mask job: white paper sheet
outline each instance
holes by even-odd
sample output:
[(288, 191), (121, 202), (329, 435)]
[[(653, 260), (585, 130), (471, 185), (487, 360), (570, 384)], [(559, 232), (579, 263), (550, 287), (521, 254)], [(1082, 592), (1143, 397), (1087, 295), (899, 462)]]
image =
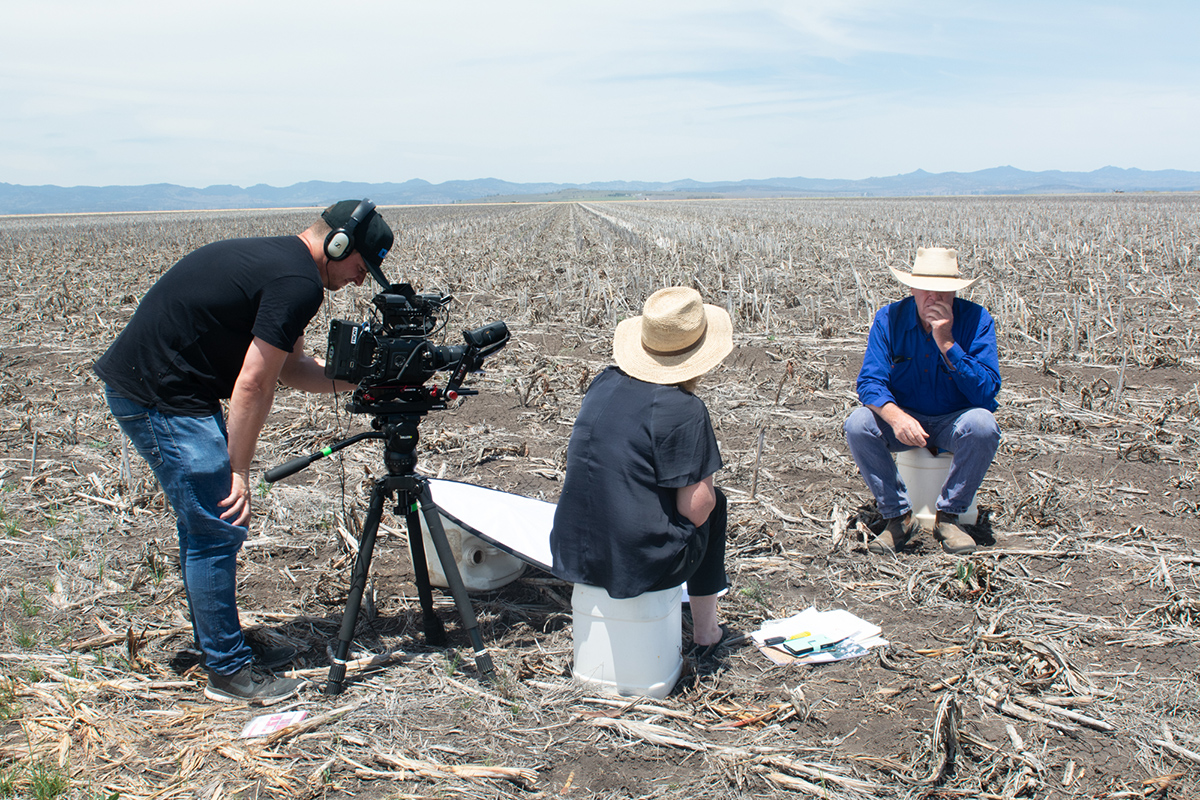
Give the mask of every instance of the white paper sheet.
[[(865, 655), (870, 648), (889, 644), (881, 635), (881, 628), (843, 609), (836, 609), (823, 612), (811, 607), (786, 619), (765, 622), (761, 629), (751, 634), (760, 651), (776, 664), (802, 663), (807, 664), (825, 663)], [(767, 639), (777, 636), (791, 637), (802, 634), (824, 635), (837, 640), (845, 640), (838, 647), (802, 656), (795, 656), (776, 647), (764, 645)]]

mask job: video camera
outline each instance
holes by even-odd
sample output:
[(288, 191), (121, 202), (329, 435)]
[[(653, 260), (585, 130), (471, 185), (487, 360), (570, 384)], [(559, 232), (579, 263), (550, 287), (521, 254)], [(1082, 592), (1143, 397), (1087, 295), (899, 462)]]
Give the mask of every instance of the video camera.
[[(459, 390), (466, 373), (478, 370), (484, 359), (504, 347), (511, 336), (504, 321), (495, 321), (474, 330), (463, 330), (465, 345), (433, 345), (428, 338), (445, 327), (445, 320), (439, 324), (436, 314), (454, 299), (449, 294), (417, 294), (409, 283), (391, 285), (371, 299), (376, 311), (376, 319), (356, 324), (342, 320), (332, 320), (330, 327), (324, 375), (328, 378), (358, 384), (351, 406), (351, 411), (372, 411), (377, 403), (395, 402), (414, 403), (430, 408), (444, 408), (444, 402), (463, 394), (476, 394), (471, 390)], [(451, 376), (445, 388), (421, 388), (437, 371), (450, 371)]]

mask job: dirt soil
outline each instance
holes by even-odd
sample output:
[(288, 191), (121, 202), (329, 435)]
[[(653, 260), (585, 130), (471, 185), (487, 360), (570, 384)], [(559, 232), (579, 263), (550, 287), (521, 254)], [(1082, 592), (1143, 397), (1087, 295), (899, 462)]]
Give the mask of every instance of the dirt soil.
[[(271, 710), (305, 710), (305, 721), (266, 738), (238, 738), (246, 722), (266, 711), (205, 701), (178, 571), (173, 517), (146, 464), (124, 448), (89, 366), (116, 336), (151, 282), (185, 252), (220, 237), (298, 232), (316, 212), (225, 212), (0, 219), (0, 444), (0, 796), (32, 796), (46, 776), (63, 776), (66, 797), (365, 797), (1200, 797), (1200, 539), (1197, 254), (1200, 198), (1099, 198), (516, 205), (385, 209), (399, 236), (388, 274), (457, 296), (449, 334), (504, 318), (514, 338), (468, 385), (479, 393), (422, 419), (418, 472), (555, 501), (572, 422), (590, 378), (610, 362), (610, 330), (658, 286), (687, 282), (732, 311), (737, 350), (701, 384), (726, 461), (717, 479), (731, 500), (726, 623), (739, 634), (810, 608), (847, 610), (880, 626), (888, 643), (861, 658), (817, 666), (776, 666), (746, 640), (726, 647), (712, 663), (685, 659), (684, 675), (666, 700), (606, 697), (572, 680), (571, 586), (536, 569), (471, 601), (497, 674), (484, 679), (449, 593), (434, 590), (447, 641), (435, 647), (426, 640), (402, 516), (386, 509), (344, 693), (323, 694), (371, 485), (385, 470), (378, 442), (358, 443), (276, 484), (260, 483), (238, 580), (243, 623), (256, 637), (300, 648), (295, 673), (312, 682), (299, 699)], [(844, 445), (840, 423), (857, 404), (854, 382), (874, 308), (901, 295), (885, 265), (906, 263), (916, 243), (958, 245), (966, 270), (988, 277), (971, 297), (991, 308), (1002, 338), (1001, 449), (980, 493), (975, 555), (951, 558), (926, 533), (893, 558), (870, 555), (865, 544), (882, 523)], [(258, 448), (256, 472), (370, 429), (370, 415), (347, 413), (345, 399), (280, 390)], [(307, 333), (308, 350), (321, 353), (330, 320), (367, 318), (371, 287), (331, 294)]]

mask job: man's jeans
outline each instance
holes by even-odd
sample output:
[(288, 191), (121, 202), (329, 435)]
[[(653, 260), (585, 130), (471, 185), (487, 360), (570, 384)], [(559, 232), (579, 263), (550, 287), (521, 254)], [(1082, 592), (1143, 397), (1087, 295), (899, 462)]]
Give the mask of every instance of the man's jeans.
[(253, 654), (242, 636), (236, 603), (236, 556), (246, 537), (247, 529), (221, 520), (219, 502), (229, 495), (232, 479), (224, 420), (220, 413), (203, 417), (169, 415), (136, 403), (106, 388), (106, 401), (118, 424), (153, 470), (176, 515), (181, 567), (196, 642), (205, 654), (207, 668), (219, 674), (232, 674), (250, 663)]
[[(928, 435), (926, 444), (954, 454), (951, 468), (936, 504), (937, 510), (952, 514), (960, 514), (966, 511), (992, 462), (1000, 439), (1000, 431), (992, 413), (983, 408), (972, 408), (943, 415), (928, 416), (905, 409), (922, 427)], [(876, 500), (880, 514), (886, 519), (904, 516), (911, 510), (910, 500), (891, 453), (914, 449), (897, 441), (891, 427), (869, 408), (860, 407), (849, 416), (844, 426), (848, 446), (860, 472)]]

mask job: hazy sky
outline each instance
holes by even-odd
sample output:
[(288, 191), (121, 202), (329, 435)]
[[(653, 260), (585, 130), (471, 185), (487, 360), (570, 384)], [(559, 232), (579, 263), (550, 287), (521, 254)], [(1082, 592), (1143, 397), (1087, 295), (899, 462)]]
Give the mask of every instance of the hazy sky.
[(1200, 2), (1033, 0), (635, 0), (436, 0), (408, 1), (205, 0), (189, 3), (131, 0), (44, 0), (7, 4), (0, 39), (0, 182), (31, 185), (258, 184), (285, 186), (307, 180), (387, 182), (494, 177), (517, 182), (694, 179), (707, 181), (778, 177), (861, 178), (911, 172), (971, 171), (1005, 164), (1028, 170), (1088, 171), (1105, 166), (1200, 170)]

